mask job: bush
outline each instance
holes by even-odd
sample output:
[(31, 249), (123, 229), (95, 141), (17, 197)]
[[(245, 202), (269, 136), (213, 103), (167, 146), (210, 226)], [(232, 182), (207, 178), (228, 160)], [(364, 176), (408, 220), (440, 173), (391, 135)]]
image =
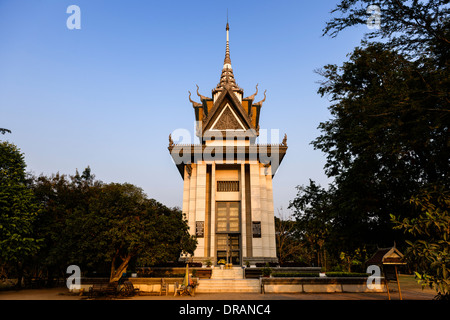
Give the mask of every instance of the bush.
[[(186, 267), (186, 262), (182, 262), (179, 261), (175, 262), (168, 262), (155, 264), (151, 267), (165, 267), (169, 268), (182, 267)], [(188, 262), (189, 267), (202, 267), (202, 263), (200, 262)]]
[(258, 267), (277, 267), (278, 265), (278, 263), (272, 262), (268, 262), (264, 263), (255, 263), (255, 266)]
[(361, 273), (343, 272), (327, 272), (326, 275), (328, 277), (367, 277), (371, 274), (365, 273)]
[(281, 273), (281, 272), (279, 273), (275, 273), (271, 276), (276, 277), (319, 277), (319, 275), (318, 273), (314, 273), (296, 272), (285, 272)]
[(149, 273), (138, 273), (138, 277), (141, 278), (184, 278), (185, 274), (184, 273), (180, 273), (162, 272), (151, 272)]
[(302, 262), (285, 262), (280, 264), (280, 267), (310, 267), (310, 265), (306, 263)]

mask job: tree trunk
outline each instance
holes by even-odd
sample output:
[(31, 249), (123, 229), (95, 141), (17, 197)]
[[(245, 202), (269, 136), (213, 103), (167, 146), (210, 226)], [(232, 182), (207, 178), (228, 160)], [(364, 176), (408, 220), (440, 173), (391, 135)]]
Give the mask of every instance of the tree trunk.
[(23, 274), (24, 274), (23, 269), (23, 264), (20, 262), (18, 262), (17, 265), (17, 282), (16, 287), (17, 289), (21, 289), (22, 288)]
[(52, 266), (48, 266), (47, 269), (47, 280), (46, 287), (50, 287), (49, 288), (53, 287), (54, 283), (53, 274), (54, 276), (54, 267)]
[(114, 256), (114, 257), (111, 264), (111, 269), (110, 282), (120, 281), (119, 280), (124, 272), (126, 272), (127, 267), (130, 260), (132, 256), (133, 255), (129, 254), (125, 257), (125, 259), (122, 258), (122, 262), (120, 266), (116, 269), (115, 266), (116, 257), (118, 257), (118, 255)]

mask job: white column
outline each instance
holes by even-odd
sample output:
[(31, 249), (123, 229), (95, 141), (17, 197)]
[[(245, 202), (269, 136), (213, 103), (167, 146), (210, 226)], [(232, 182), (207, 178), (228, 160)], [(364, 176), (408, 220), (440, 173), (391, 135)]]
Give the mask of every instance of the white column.
[(267, 200), (266, 175), (265, 177), (266, 169), (263, 164), (260, 164), (259, 178), (260, 180), (260, 193), (261, 215), (261, 228), (262, 250), (262, 254), (265, 258), (269, 256), (269, 230), (268, 223)]
[[(188, 222), (190, 230), (190, 234), (195, 235), (196, 233), (196, 203), (197, 199), (196, 199), (197, 177), (197, 166), (196, 164), (192, 164), (191, 178), (190, 181), (189, 203), (189, 218)], [(197, 250), (195, 250), (193, 256), (197, 256)]]
[[(195, 221), (205, 221), (206, 201), (206, 164), (201, 162), (197, 163), (197, 169), (196, 190), (195, 217)], [(205, 238), (198, 238), (197, 248), (195, 251), (194, 256), (199, 257), (204, 257), (205, 253)]]
[[(247, 242), (246, 233), (247, 227), (246, 214), (246, 210), (245, 191), (246, 193), (245, 184), (245, 162), (241, 163), (240, 174), (240, 189), (241, 213), (240, 211), (241, 217), (241, 259), (243, 259), (245, 255), (246, 257), (247, 255)], [(242, 266), (244, 263), (244, 261), (241, 261)]]
[[(187, 223), (189, 227), (190, 225), (190, 212), (189, 208), (190, 200), (190, 188), (191, 178), (188, 173), (186, 166), (184, 168), (183, 195), (183, 200), (182, 209), (183, 219), (187, 220)], [(194, 236), (195, 232), (190, 227), (189, 229), (189, 234)], [(181, 255), (181, 257), (185, 257), (185, 255)]]
[[(259, 179), (260, 171), (260, 167), (258, 162), (250, 164), (250, 178), (251, 198), (251, 202), (252, 214), (251, 212), (252, 221), (261, 221), (260, 185), (260, 177)], [(262, 238), (252, 238), (252, 247), (253, 257), (259, 257), (263, 256), (262, 243)]]
[[(216, 194), (216, 166), (215, 162), (212, 163), (211, 176), (211, 222), (210, 243), (210, 253), (212, 257), (216, 257), (215, 244), (215, 239), (216, 231), (215, 222)], [(216, 261), (212, 261), (213, 265)]]
[(274, 210), (273, 197), (273, 193), (272, 170), (272, 166), (268, 167), (268, 173), (266, 176), (267, 198), (267, 208), (268, 226), (269, 248), (270, 248), (269, 255), (271, 257), (276, 257), (276, 248), (275, 229)]
[[(184, 173), (183, 192), (183, 198), (182, 211), (184, 215), (184, 218), (189, 221), (189, 202), (190, 182), (191, 178), (188, 173), (188, 171), (185, 165), (184, 169)], [(190, 230), (190, 234), (192, 234), (192, 230)]]
[(196, 202), (196, 188), (197, 168), (196, 164), (192, 164), (191, 177), (189, 180), (189, 202), (188, 209), (189, 207), (188, 216), (188, 221), (189, 231), (191, 235), (195, 235), (195, 228), (196, 214), (195, 210)]

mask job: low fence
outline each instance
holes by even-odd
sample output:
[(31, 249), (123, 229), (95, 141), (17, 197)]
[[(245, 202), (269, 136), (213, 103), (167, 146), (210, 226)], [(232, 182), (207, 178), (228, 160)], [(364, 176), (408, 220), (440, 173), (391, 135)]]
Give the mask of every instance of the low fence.
[(369, 288), (367, 284), (367, 277), (310, 277), (300, 278), (296, 277), (290, 278), (261, 278), (261, 293), (328, 293), (351, 292), (386, 292), (385, 279), (380, 277), (380, 286), (377, 288)]
[[(137, 277), (143, 278), (148, 277), (162, 278), (169, 277), (177, 277), (180, 275), (184, 275), (186, 271), (186, 267), (148, 267), (146, 268), (139, 268), (137, 273)], [(201, 278), (211, 278), (212, 268), (208, 267), (204, 268), (205, 267), (189, 267), (189, 272), (196, 277)]]
[[(134, 287), (139, 289), (140, 292), (149, 293), (157, 293), (161, 294), (161, 290), (163, 286), (167, 286), (166, 294), (175, 292), (176, 284), (181, 284), (185, 278), (130, 278), (127, 280), (132, 282)], [(198, 284), (198, 278), (191, 278), (191, 279), (195, 285)]]
[[(370, 288), (367, 284), (368, 277), (284, 277), (280, 278), (276, 277), (259, 277), (261, 289), (261, 293), (334, 293), (357, 292), (386, 292), (386, 282), (383, 277), (379, 278), (379, 284), (378, 288)], [(125, 280), (132, 282), (135, 288), (138, 288), (141, 293), (157, 294), (161, 294), (163, 287), (166, 287), (165, 294), (174, 293), (176, 283), (181, 284), (185, 278), (179, 277), (175, 278), (129, 278)], [(82, 278), (80, 289), (85, 292), (89, 292), (89, 288), (96, 284), (109, 282), (109, 278)], [(199, 284), (199, 278), (191, 278), (195, 284)]]
[[(130, 281), (134, 287), (139, 289), (140, 292), (145, 293), (153, 293), (160, 294), (164, 285), (167, 288), (166, 293), (174, 293), (175, 288), (177, 283), (180, 284), (182, 283), (184, 279), (183, 277), (169, 278), (135, 278), (130, 278), (122, 279), (120, 280), (126, 281)], [(82, 278), (81, 283), (80, 290), (85, 292), (89, 292), (89, 288), (96, 284), (108, 283), (110, 278)], [(198, 278), (191, 278), (194, 284), (198, 284)]]

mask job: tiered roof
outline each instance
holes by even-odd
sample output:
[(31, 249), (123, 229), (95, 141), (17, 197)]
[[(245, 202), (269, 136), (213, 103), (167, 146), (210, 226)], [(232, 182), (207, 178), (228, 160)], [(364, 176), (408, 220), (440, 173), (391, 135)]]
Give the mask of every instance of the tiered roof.
[(243, 89), (238, 86), (235, 79), (231, 63), (229, 40), (229, 25), (227, 22), (226, 29), (226, 33), (227, 37), (225, 55), (224, 61), (219, 82), (216, 87), (212, 90), (212, 98), (201, 95), (197, 85), (197, 94), (201, 101), (200, 103), (196, 102), (191, 99), (191, 94), (189, 91), (189, 99), (195, 111), (196, 121), (200, 124), (201, 128), (197, 128), (197, 136), (204, 138), (208, 135), (208, 131), (246, 131), (247, 133), (251, 130), (256, 138), (259, 134), (259, 120), (261, 107), (266, 98), (264, 91), (264, 97), (261, 101), (254, 103), (254, 99), (258, 93), (258, 85), (256, 85), (256, 91), (253, 95), (243, 98)]

